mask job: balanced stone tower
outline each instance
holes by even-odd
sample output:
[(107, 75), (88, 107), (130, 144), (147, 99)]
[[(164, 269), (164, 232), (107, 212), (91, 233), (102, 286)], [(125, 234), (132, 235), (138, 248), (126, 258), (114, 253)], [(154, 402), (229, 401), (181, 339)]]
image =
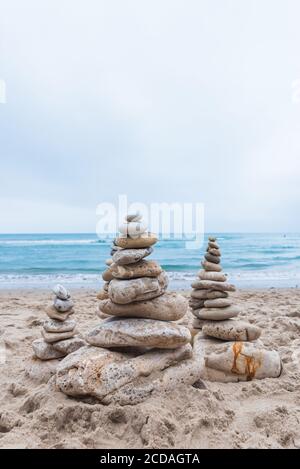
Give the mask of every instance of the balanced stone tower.
[(80, 338), (75, 336), (76, 332), (76, 321), (68, 318), (74, 313), (73, 306), (73, 302), (68, 291), (61, 285), (57, 285), (52, 289), (55, 296), (53, 303), (46, 311), (48, 319), (43, 322), (42, 329), (42, 339), (36, 339), (32, 344), (35, 356), (41, 360), (49, 360), (61, 358), (83, 346), (86, 343)]
[[(195, 317), (193, 325), (195, 329), (202, 329), (202, 334), (197, 335), (193, 345), (202, 362), (202, 377), (216, 381), (236, 381), (267, 377), (276, 377), (280, 375), (281, 369), (281, 361), (277, 352), (265, 350), (260, 342), (255, 342), (255, 345), (248, 343), (252, 341), (257, 341), (261, 334), (260, 328), (245, 321), (236, 318), (241, 311), (239, 307), (235, 306), (232, 298), (228, 295), (235, 290), (235, 286), (229, 283), (226, 275), (222, 272), (220, 248), (215, 237), (209, 237), (207, 250), (202, 263), (203, 270), (198, 273), (198, 279), (192, 283), (192, 291), (189, 303)], [(220, 341), (230, 341), (231, 343), (219, 348)]]
[(168, 277), (157, 262), (145, 259), (153, 252), (153, 246), (157, 241), (157, 237), (148, 232), (140, 214), (136, 212), (128, 215), (120, 229), (121, 235), (115, 239), (111, 253), (112, 258), (107, 263), (108, 267), (102, 276), (106, 283), (100, 293), (99, 316), (103, 319), (103, 314), (111, 317), (105, 319), (93, 330), (87, 334), (86, 340), (90, 345), (70, 355), (60, 363), (57, 373), (57, 384), (62, 391), (72, 396), (93, 395), (105, 403), (116, 402), (120, 404), (134, 404), (148, 397), (155, 391), (170, 389), (179, 383), (192, 384), (199, 378), (199, 364), (193, 359), (190, 329), (174, 322), (181, 319), (188, 310), (188, 302), (183, 296), (167, 291)]

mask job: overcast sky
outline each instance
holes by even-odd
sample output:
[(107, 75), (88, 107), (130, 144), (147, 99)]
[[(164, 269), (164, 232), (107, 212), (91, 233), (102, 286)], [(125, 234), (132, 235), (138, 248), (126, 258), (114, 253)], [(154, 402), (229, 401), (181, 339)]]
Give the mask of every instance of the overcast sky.
[(151, 202), (203, 202), (205, 206), (205, 226), (208, 231), (300, 231), (300, 0), (42, 0), (0, 0), (0, 78), (6, 82), (6, 104), (0, 104), (0, 232), (91, 232), (95, 230), (97, 204), (104, 201), (116, 202), (118, 194), (127, 194), (130, 201)]

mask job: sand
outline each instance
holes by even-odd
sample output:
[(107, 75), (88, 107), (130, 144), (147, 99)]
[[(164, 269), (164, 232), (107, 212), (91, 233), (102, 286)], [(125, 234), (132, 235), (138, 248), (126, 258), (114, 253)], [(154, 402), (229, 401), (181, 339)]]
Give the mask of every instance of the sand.
[[(48, 384), (40, 384), (27, 377), (25, 372), (32, 355), (31, 342), (40, 336), (40, 323), (45, 317), (44, 310), (51, 298), (50, 293), (37, 290), (0, 291), (0, 352), (5, 343), (6, 363), (0, 362), (1, 395), (0, 400), (0, 447), (7, 448), (230, 448), (300, 448), (300, 289), (269, 289), (265, 290), (242, 290), (234, 295), (238, 304), (243, 304), (245, 313), (241, 316), (264, 329), (261, 339), (266, 346), (279, 351), (284, 364), (284, 371), (280, 378), (242, 383), (225, 384), (204, 382), (196, 386), (180, 387), (164, 394), (155, 395), (139, 405), (119, 407), (102, 405), (95, 400), (78, 400), (67, 397)], [(96, 292), (91, 290), (71, 291), (76, 304), (76, 316), (79, 330), (84, 333), (100, 322), (96, 315), (97, 306)], [(185, 319), (190, 322), (191, 316)]]

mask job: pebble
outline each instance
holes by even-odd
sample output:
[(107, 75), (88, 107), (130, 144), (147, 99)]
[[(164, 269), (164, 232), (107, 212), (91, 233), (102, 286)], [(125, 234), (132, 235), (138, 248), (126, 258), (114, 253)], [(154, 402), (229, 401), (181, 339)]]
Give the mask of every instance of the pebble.
[(236, 316), (241, 312), (240, 308), (239, 308), (235, 306), (228, 306), (230, 307), (220, 308), (203, 308), (198, 310), (194, 310), (193, 313), (200, 319), (206, 319), (218, 321), (222, 320), (229, 319)]
[(115, 241), (116, 245), (124, 249), (139, 249), (146, 248), (150, 247), (158, 241), (158, 240), (157, 236), (151, 233), (144, 233), (144, 234), (135, 239), (133, 239), (129, 237), (118, 237)]
[(53, 305), (57, 311), (62, 312), (67, 312), (71, 310), (73, 308), (74, 304), (72, 300), (71, 299), (65, 300), (59, 299), (61, 298), (56, 297), (54, 300)]
[(222, 270), (222, 268), (220, 264), (216, 264), (208, 261), (206, 260), (205, 260), (201, 262), (201, 264), (205, 271), (210, 271), (221, 272)]
[(220, 291), (230, 291), (232, 292), (236, 290), (235, 286), (232, 284), (225, 282), (218, 282), (210, 280), (197, 280), (192, 283), (192, 288), (197, 289), (204, 289)]
[(200, 270), (198, 273), (198, 277), (202, 280), (211, 280), (215, 281), (224, 282), (227, 280), (227, 276), (224, 274), (220, 272), (216, 272), (210, 271)]
[(51, 343), (66, 339), (70, 338), (74, 336), (76, 331), (74, 329), (71, 331), (59, 333), (51, 332), (46, 332), (43, 328), (42, 331), (42, 335), (44, 339), (47, 343)]
[(147, 277), (137, 278), (138, 279), (123, 280), (115, 279), (110, 282), (108, 291), (110, 299), (115, 303), (122, 304), (130, 303), (136, 301), (148, 300), (156, 297), (164, 293), (168, 285), (168, 278), (165, 272), (163, 272), (156, 278)]
[(230, 299), (226, 298), (217, 298), (215, 299), (209, 299), (204, 301), (204, 306), (207, 308), (220, 308), (227, 307), (232, 305), (232, 301)]
[(76, 321), (69, 319), (65, 320), (64, 322), (53, 319), (48, 319), (43, 322), (43, 327), (46, 332), (66, 332), (71, 331), (75, 328), (76, 324)]
[(136, 263), (143, 259), (145, 257), (149, 256), (153, 251), (153, 250), (150, 246), (149, 248), (137, 249), (127, 249), (121, 250), (115, 253), (114, 253), (112, 258), (114, 263), (118, 265), (124, 265)]
[(70, 298), (70, 294), (69, 293), (65, 287), (59, 284), (58, 284), (54, 286), (52, 290), (56, 297), (62, 300), (67, 300)]
[(204, 324), (202, 328), (202, 332), (207, 335), (218, 339), (230, 341), (250, 341), (255, 340), (259, 338), (261, 334), (261, 329), (254, 325), (248, 323), (244, 321), (236, 320), (228, 319), (230, 320), (218, 321), (208, 321)]
[(125, 279), (137, 278), (142, 277), (156, 277), (162, 272), (162, 268), (160, 266), (156, 261), (150, 260), (151, 261), (146, 260), (142, 260), (137, 263), (122, 266), (115, 264), (110, 268), (112, 278)]

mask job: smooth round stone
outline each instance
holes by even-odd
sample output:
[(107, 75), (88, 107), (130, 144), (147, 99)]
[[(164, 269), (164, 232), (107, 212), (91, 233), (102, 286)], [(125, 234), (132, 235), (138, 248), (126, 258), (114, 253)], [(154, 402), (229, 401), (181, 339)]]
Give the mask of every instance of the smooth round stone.
[(231, 291), (231, 292), (236, 290), (235, 286), (229, 283), (225, 282), (218, 282), (210, 280), (196, 280), (191, 284), (192, 288), (197, 289), (204, 289), (222, 291)]
[(109, 299), (109, 297), (108, 292), (102, 289), (102, 290), (99, 291), (97, 295), (97, 299), (102, 300)]
[(105, 264), (108, 266), (111, 266), (113, 264), (113, 260), (110, 258), (109, 258), (105, 260)]
[(205, 260), (201, 262), (201, 264), (205, 271), (210, 271), (221, 272), (222, 270), (222, 268), (220, 264), (216, 264), (208, 261), (206, 260)]
[(71, 331), (75, 328), (76, 324), (76, 321), (69, 319), (65, 320), (64, 322), (53, 319), (48, 319), (43, 322), (43, 327), (46, 332), (66, 332)]
[(145, 277), (136, 279), (124, 280), (115, 279), (110, 282), (108, 291), (110, 299), (115, 303), (121, 304), (125, 304), (137, 301), (149, 300), (158, 296), (164, 293), (168, 285), (168, 278), (165, 272), (162, 272), (157, 278)]
[(219, 249), (219, 245), (215, 242), (209, 241), (208, 246), (208, 248)]
[(213, 236), (209, 236), (208, 239), (210, 242), (216, 242), (217, 238)]
[(86, 342), (82, 339), (78, 337), (72, 337), (72, 338), (61, 340), (52, 344), (52, 347), (59, 352), (64, 353), (64, 355), (67, 355), (74, 352), (80, 348), (84, 346), (86, 346)]
[(137, 249), (126, 249), (118, 251), (114, 253), (112, 258), (114, 263), (118, 265), (124, 265), (136, 263), (143, 259), (145, 257), (149, 256), (153, 251), (153, 250), (150, 246), (149, 248)]
[(51, 319), (55, 319), (59, 321), (64, 321), (74, 312), (72, 309), (65, 313), (57, 311), (55, 307), (53, 306), (51, 306), (46, 308), (46, 313)]
[(207, 252), (211, 254), (212, 255), (216, 256), (221, 257), (221, 251), (219, 249), (211, 248), (208, 247), (207, 250)]
[(163, 271), (159, 264), (155, 261), (151, 260), (150, 261), (142, 260), (137, 263), (122, 266), (115, 264), (110, 269), (113, 278), (123, 279), (127, 279), (143, 277), (156, 277)]
[(43, 338), (33, 340), (32, 344), (33, 350), (37, 358), (41, 359), (42, 360), (50, 360), (60, 358), (65, 356), (65, 354), (64, 353), (57, 350), (50, 344), (46, 342), (45, 342)]
[(55, 295), (60, 299), (63, 300), (67, 300), (70, 298), (70, 294), (69, 293), (65, 287), (59, 284), (58, 284), (54, 286), (52, 290)]
[(139, 318), (139, 319), (128, 318), (124, 319), (115, 318), (105, 320), (85, 337), (87, 342), (94, 346), (103, 347), (120, 347), (129, 346), (171, 349), (179, 347), (188, 343), (191, 341), (191, 335), (189, 329), (183, 326), (180, 326), (170, 322)]
[(238, 307), (234, 306), (228, 306), (230, 307), (220, 308), (203, 308), (198, 310), (194, 310), (193, 313), (200, 319), (205, 319), (217, 321), (228, 319), (229, 319), (238, 315), (241, 311)]
[(129, 212), (125, 217), (127, 222), (138, 222), (142, 220), (142, 215), (140, 211), (132, 211), (134, 212)]
[(227, 280), (227, 276), (224, 274), (220, 272), (216, 272), (210, 271), (200, 270), (198, 273), (198, 277), (202, 280), (210, 280), (215, 281), (224, 282)]
[(59, 333), (51, 332), (46, 332), (43, 328), (42, 331), (42, 335), (44, 339), (47, 343), (51, 343), (66, 339), (70, 338), (74, 336), (76, 331), (74, 329), (71, 331)]
[(209, 262), (211, 262), (215, 264), (219, 264), (220, 262), (220, 258), (219, 256), (215, 256), (211, 254), (208, 252), (204, 255), (205, 259)]
[(112, 266), (109, 266), (108, 269), (105, 270), (102, 274), (102, 278), (105, 282), (109, 282), (114, 278), (112, 274)]
[(56, 297), (54, 300), (53, 305), (57, 311), (64, 313), (69, 311), (73, 308), (74, 304), (72, 300), (71, 299), (65, 300), (59, 299), (61, 298)]
[(119, 228), (120, 233), (124, 236), (127, 237), (127, 236), (131, 238), (131, 239), (135, 239), (138, 238), (147, 231), (147, 225), (141, 222), (130, 222), (126, 223), (123, 223)]
[(243, 321), (237, 320), (230, 320), (216, 321), (208, 321), (204, 324), (202, 328), (202, 332), (207, 335), (218, 339), (232, 341), (250, 341), (255, 340), (259, 338), (261, 334), (261, 329), (256, 326)]
[(222, 308), (227, 307), (232, 305), (232, 301), (230, 299), (224, 298), (218, 298), (216, 299), (209, 299), (204, 301), (204, 307), (209, 308)]
[[(218, 347), (216, 351), (204, 357), (205, 367), (210, 371), (210, 380), (219, 381), (221, 376), (228, 381), (235, 376), (237, 380), (248, 381), (253, 379), (273, 378), (280, 376), (282, 369), (282, 364), (280, 356), (277, 351), (269, 350), (248, 342), (236, 342), (227, 344)], [(217, 379), (214, 379), (213, 369), (222, 373), (222, 375), (215, 373)]]
[(140, 249), (150, 247), (158, 241), (158, 237), (154, 234), (150, 233), (144, 233), (144, 234), (135, 239), (133, 239), (129, 237), (120, 237), (116, 238), (115, 242), (117, 246), (121, 247), (124, 249)]
[(199, 299), (191, 297), (189, 300), (189, 305), (191, 309), (198, 309), (204, 307), (204, 304), (205, 300), (203, 299)]
[(222, 298), (226, 298), (228, 297), (228, 293), (214, 290), (193, 290), (191, 293), (191, 297), (197, 299), (209, 299)]
[(188, 305), (186, 298), (179, 294), (172, 292), (168, 292), (158, 297), (150, 300), (137, 302), (129, 304), (118, 304), (114, 303), (110, 300), (104, 300), (99, 303), (99, 310), (103, 313), (113, 316), (126, 317), (137, 317), (170, 321), (175, 321), (181, 319), (187, 311)]

